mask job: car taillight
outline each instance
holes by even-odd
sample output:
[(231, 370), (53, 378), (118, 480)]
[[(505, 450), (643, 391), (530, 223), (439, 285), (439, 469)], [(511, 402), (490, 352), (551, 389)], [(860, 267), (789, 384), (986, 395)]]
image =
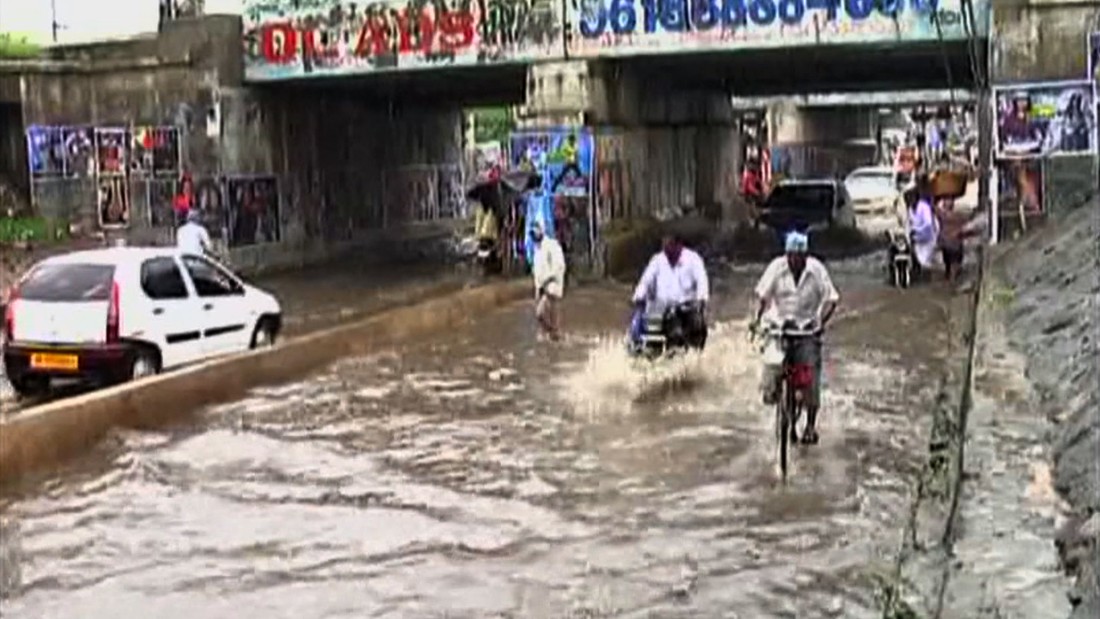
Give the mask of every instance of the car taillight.
[(19, 295), (19, 291), (18, 287), (13, 287), (10, 293), (8, 301), (5, 308), (4, 331), (6, 340), (10, 342), (14, 340), (15, 326), (15, 312), (14, 305)]
[(117, 281), (112, 283), (111, 294), (108, 309), (106, 331), (106, 342), (113, 343), (119, 340), (120, 309), (119, 302), (119, 286)]

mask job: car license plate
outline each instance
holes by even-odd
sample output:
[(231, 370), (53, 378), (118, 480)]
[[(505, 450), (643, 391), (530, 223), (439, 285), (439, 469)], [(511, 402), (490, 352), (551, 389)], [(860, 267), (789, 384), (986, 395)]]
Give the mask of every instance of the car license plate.
[(75, 371), (79, 368), (78, 355), (43, 353), (35, 353), (31, 355), (30, 365), (32, 369), (55, 370)]

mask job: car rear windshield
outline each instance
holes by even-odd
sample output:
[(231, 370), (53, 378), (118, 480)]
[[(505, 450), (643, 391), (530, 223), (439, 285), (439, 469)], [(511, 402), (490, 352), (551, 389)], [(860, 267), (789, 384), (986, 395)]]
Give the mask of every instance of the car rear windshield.
[(784, 209), (831, 210), (833, 205), (834, 189), (827, 185), (780, 185), (772, 191), (767, 200), (768, 206)]
[(56, 302), (108, 301), (111, 291), (115, 268), (109, 265), (85, 264), (57, 264), (53, 265), (41, 265), (35, 268), (21, 284), (19, 288), (19, 297), (26, 300)]

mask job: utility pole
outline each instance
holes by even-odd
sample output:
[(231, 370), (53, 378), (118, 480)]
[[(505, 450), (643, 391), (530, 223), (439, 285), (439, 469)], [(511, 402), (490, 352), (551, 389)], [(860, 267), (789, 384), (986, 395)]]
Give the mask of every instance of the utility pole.
[(60, 25), (57, 20), (56, 0), (51, 0), (51, 20), (52, 40), (55, 45), (58, 41), (58, 32), (60, 28)]

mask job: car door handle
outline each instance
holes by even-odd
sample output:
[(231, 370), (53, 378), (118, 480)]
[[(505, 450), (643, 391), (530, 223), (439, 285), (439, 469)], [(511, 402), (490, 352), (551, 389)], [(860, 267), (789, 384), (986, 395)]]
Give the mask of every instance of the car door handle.
[(212, 310), (213, 308), (213, 304), (208, 303), (203, 305), (203, 309), (207, 311)]
[(152, 313), (155, 315), (160, 315), (164, 313), (164, 308), (156, 307), (158, 308), (154, 308)]

